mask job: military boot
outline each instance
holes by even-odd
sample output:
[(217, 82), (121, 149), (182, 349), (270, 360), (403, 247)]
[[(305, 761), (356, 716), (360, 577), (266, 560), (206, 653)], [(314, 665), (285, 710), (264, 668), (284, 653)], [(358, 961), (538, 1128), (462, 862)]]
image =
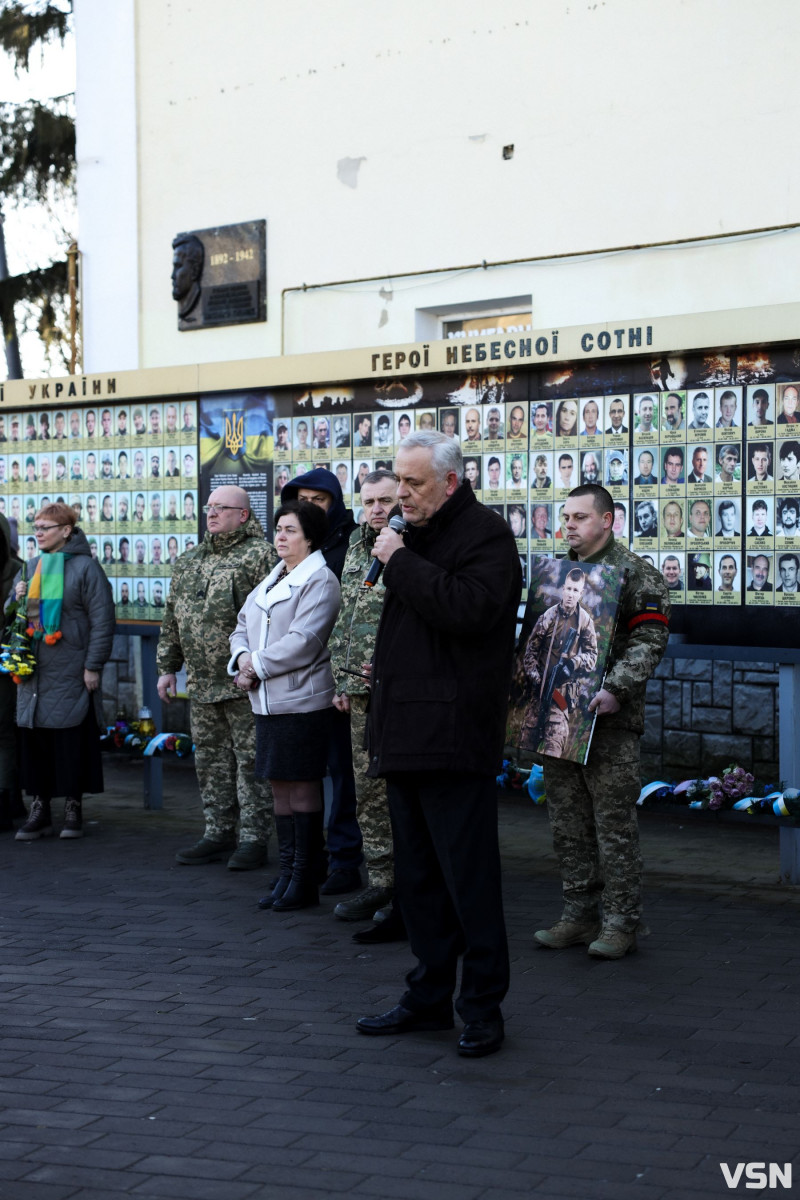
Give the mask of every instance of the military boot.
[(176, 855), (176, 862), (183, 865), (202, 865), (218, 861), (232, 852), (236, 849), (236, 841), (218, 842), (204, 836), (192, 846), (180, 851)]
[(267, 861), (267, 844), (255, 841), (243, 841), (237, 848), (232, 856), (228, 859), (227, 866), (229, 870), (243, 871), (257, 869), (265, 865)]
[(637, 949), (636, 931), (625, 931), (614, 928), (604, 927), (596, 939), (591, 941), (588, 950), (590, 956), (610, 960), (620, 959), (629, 953), (635, 953)]
[(559, 949), (578, 944), (587, 944), (597, 937), (600, 931), (600, 924), (599, 920), (586, 919), (581, 921), (562, 918), (552, 928), (535, 931), (534, 940), (541, 945), (550, 948)]
[(338, 902), (333, 910), (336, 917), (345, 921), (359, 921), (371, 919), (376, 910), (390, 905), (394, 888), (381, 886), (371, 886), (350, 900)]
[(40, 838), (54, 836), (51, 813), (51, 802), (49, 798), (37, 797), (32, 801), (27, 821), (16, 833), (15, 840), (26, 841), (32, 841)]
[(319, 889), (317, 881), (317, 852), (324, 818), (322, 810), (314, 813), (297, 812), (293, 814), (295, 830), (295, 849), (291, 881), (283, 895), (273, 903), (273, 911), (287, 911), (319, 905)]

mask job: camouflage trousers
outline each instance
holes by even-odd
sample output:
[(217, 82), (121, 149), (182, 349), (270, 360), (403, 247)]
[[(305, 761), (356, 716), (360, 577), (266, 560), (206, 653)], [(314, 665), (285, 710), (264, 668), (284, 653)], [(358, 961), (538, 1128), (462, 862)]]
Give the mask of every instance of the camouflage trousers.
[(255, 731), (253, 715), (249, 700), (245, 697), (212, 703), (191, 702), (191, 726), (195, 749), (195, 763), (205, 819), (205, 836), (214, 841), (231, 842), (235, 840), (237, 820), (239, 824), (239, 841), (266, 842), (273, 829), (273, 798), (269, 782), (254, 777), (255, 745)]
[(364, 747), (367, 714), (368, 696), (350, 696), (350, 709), (353, 764), (357, 803), (357, 817), (363, 840), (363, 851), (370, 886), (381, 887), (394, 887), (394, 858), (392, 834), (385, 780), (368, 778), (367, 772), (369, 757)]
[(642, 861), (639, 844), (636, 804), (641, 788), (638, 734), (625, 730), (603, 731), (603, 717), (597, 719), (587, 766), (552, 758), (544, 759), (544, 778), (547, 807), (562, 879), (564, 918), (581, 921), (597, 919), (602, 904), (604, 925), (626, 931), (634, 931), (640, 918), (642, 905)]

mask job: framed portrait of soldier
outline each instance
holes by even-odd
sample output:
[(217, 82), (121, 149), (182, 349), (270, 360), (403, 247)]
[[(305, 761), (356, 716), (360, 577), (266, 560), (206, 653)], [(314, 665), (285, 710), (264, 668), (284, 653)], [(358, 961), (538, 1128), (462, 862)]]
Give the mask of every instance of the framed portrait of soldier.
[(630, 397), (626, 395), (606, 396), (604, 421), (606, 446), (619, 446), (627, 449), (630, 424)]
[(686, 394), (687, 430), (687, 439), (690, 444), (698, 442), (713, 442), (714, 438), (714, 404), (713, 389), (707, 388), (688, 389)]
[(746, 406), (748, 428), (754, 438), (773, 437), (775, 420), (775, 385), (759, 384), (746, 388), (744, 402)]
[(751, 606), (772, 607), (774, 603), (774, 584), (773, 580), (774, 566), (774, 555), (770, 552), (759, 552), (755, 553), (747, 553), (745, 557), (746, 569), (745, 600), (746, 605)]
[(715, 529), (714, 536), (716, 549), (740, 549), (742, 532), (741, 513), (741, 502), (739, 498), (715, 499)]
[(658, 550), (659, 517), (656, 501), (649, 499), (634, 502), (633, 540), (634, 550), (637, 553)]
[[(528, 442), (528, 434), (527, 421), (528, 407), (527, 403), (517, 403), (506, 406), (506, 446), (509, 451), (526, 451)], [(547, 427), (544, 432), (549, 436), (551, 432), (548, 417), (545, 423)]]
[(685, 587), (685, 554), (681, 551), (671, 551), (660, 554), (660, 570), (665, 583), (669, 591), (671, 604), (683, 603)]
[(713, 525), (712, 521), (713, 513), (713, 505), (710, 497), (700, 496), (693, 498), (689, 497), (687, 503), (686, 538), (688, 548), (692, 548), (696, 550), (708, 550), (712, 549)]
[(776, 497), (775, 508), (775, 549), (800, 549), (800, 496), (784, 496)]
[(776, 551), (775, 558), (777, 571), (775, 576), (779, 581), (775, 589), (775, 605), (796, 606), (800, 603), (800, 549), (785, 552)]
[(800, 495), (800, 439), (790, 438), (777, 443), (777, 473), (775, 485), (775, 491), (780, 495)]
[(688, 495), (701, 495), (710, 496), (713, 490), (714, 474), (713, 466), (715, 459), (714, 446), (712, 442), (703, 441), (687, 446), (686, 481)]
[(713, 553), (709, 551), (700, 552), (693, 549), (687, 553), (686, 576), (686, 603), (697, 606), (712, 606), (714, 601), (713, 562)]
[(552, 451), (537, 451), (531, 450), (529, 457), (530, 467), (530, 490), (532, 497), (537, 497), (544, 502), (551, 500), (553, 492), (553, 466), (554, 456)]
[(589, 711), (589, 704), (603, 685), (619, 608), (624, 573), (614, 566), (555, 559), (532, 553), (530, 565), (529, 593), (516, 658), (509, 715), (509, 741), (521, 750), (585, 764), (589, 755), (596, 715)]
[(522, 452), (510, 453), (506, 455), (506, 490), (510, 500), (518, 496), (524, 500), (525, 493), (527, 489), (527, 462), (528, 456)]
[(524, 551), (527, 547), (527, 519), (526, 508), (524, 504), (511, 503), (507, 505), (506, 520), (517, 542), (518, 550)]
[(549, 402), (538, 401), (530, 403), (530, 441), (531, 449), (552, 447), (554, 430), (553, 423), (553, 404)]
[(502, 403), (483, 406), (483, 447), (484, 453), (505, 450), (505, 418), (504, 413), (505, 407)]
[(603, 444), (602, 415), (603, 397), (589, 397), (581, 400), (580, 425), (580, 444), (582, 449), (600, 448)]
[(579, 417), (579, 400), (567, 398), (554, 403), (553, 430), (557, 450), (571, 448), (578, 449)]
[(633, 453), (635, 468), (633, 478), (634, 496), (638, 498), (645, 498), (657, 495), (659, 478), (656, 472), (658, 467), (657, 458), (657, 448), (644, 446), (643, 448), (635, 447)]
[(274, 428), (273, 455), (275, 463), (289, 463), (292, 459), (292, 437), (291, 418), (279, 418), (276, 422)]
[(715, 577), (715, 605), (739, 606), (741, 602), (741, 556), (739, 552), (723, 551), (716, 551), (714, 555)]
[(534, 502), (530, 505), (529, 537), (532, 548), (538, 552), (544, 552), (549, 549), (553, 539), (552, 518), (552, 506), (544, 503)]
[(578, 456), (576, 451), (566, 450), (556, 451), (554, 456), (555, 462), (555, 472), (554, 479), (556, 499), (565, 499), (571, 490), (579, 484)]
[(463, 458), (465, 480), (469, 485), (479, 500), (481, 498), (483, 482), (482, 477), (482, 457), (478, 456), (468, 455)]
[(485, 500), (490, 504), (505, 501), (505, 480), (504, 475), (505, 467), (505, 454), (489, 454), (483, 456), (484, 462), (483, 495)]
[(772, 495), (749, 497), (747, 501), (746, 532), (746, 546), (748, 550), (761, 550), (772, 549), (775, 529), (774, 516), (775, 499)]
[(715, 389), (716, 404), (715, 411), (715, 432), (717, 442), (724, 442), (736, 440), (741, 438), (742, 415), (742, 387), (722, 387)]

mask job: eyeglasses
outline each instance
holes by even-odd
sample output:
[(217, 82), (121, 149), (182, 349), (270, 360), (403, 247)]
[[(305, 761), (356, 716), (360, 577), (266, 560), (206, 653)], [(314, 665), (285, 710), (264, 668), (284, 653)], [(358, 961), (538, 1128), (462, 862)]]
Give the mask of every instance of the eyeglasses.
[(209, 505), (208, 504), (203, 506), (202, 510), (205, 515), (213, 515), (226, 509), (236, 511), (245, 511), (239, 506), (234, 506), (221, 504)]
[(37, 535), (42, 534), (52, 529), (60, 528), (63, 526), (56, 524), (44, 526), (40, 525), (34, 525), (34, 531)]

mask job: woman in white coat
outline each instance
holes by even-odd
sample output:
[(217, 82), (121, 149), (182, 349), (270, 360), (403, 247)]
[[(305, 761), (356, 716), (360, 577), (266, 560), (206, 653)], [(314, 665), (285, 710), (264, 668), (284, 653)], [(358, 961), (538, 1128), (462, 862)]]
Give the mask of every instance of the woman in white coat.
[(319, 904), (316, 874), (318, 848), (322, 840), (323, 811), (321, 782), (327, 767), (328, 723), (335, 688), (327, 645), (340, 605), (340, 586), (319, 548), (327, 533), (327, 517), (321, 507), (293, 500), (280, 507), (275, 515), (274, 545), (281, 561), (247, 598), (230, 639), (231, 657), (228, 668), (238, 687), (249, 692), (256, 723), (256, 776), (269, 779), (273, 790), (281, 872), (272, 893), (259, 904), (282, 911)]

